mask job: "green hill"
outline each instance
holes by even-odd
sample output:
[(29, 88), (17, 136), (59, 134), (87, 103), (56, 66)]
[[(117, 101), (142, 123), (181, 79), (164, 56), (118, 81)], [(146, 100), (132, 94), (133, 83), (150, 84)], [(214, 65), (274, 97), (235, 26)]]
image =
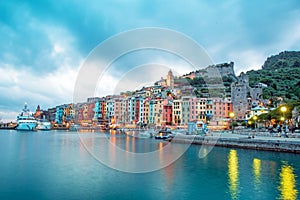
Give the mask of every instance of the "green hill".
[[(300, 100), (300, 51), (285, 51), (275, 55), (268, 57), (263, 65), (261, 70), (252, 70), (245, 73), (249, 76), (249, 83), (250, 87), (254, 87), (261, 83), (265, 84), (268, 86), (263, 88), (263, 99), (278, 99), (275, 97), (282, 97), (285, 101), (296, 100)], [(175, 78), (174, 82), (178, 87), (189, 86), (195, 87), (193, 91), (198, 97), (229, 97), (231, 94), (231, 85), (236, 79), (233, 69), (233, 62), (214, 65), (220, 72), (222, 80), (218, 77), (213, 77), (206, 80), (207, 74), (206, 76), (207, 70), (213, 66), (209, 66), (205, 69), (194, 71), (179, 77)], [(219, 83), (223, 83), (224, 84), (220, 87)], [(191, 74), (195, 77), (190, 78)]]
[(274, 70), (282, 68), (299, 68), (300, 66), (300, 52), (298, 51), (286, 51), (282, 52), (277, 55), (272, 56), (267, 58), (267, 59), (264, 64), (263, 63), (262, 69), (269, 70)]
[(282, 97), (286, 100), (300, 100), (300, 52), (292, 51), (286, 51), (276, 55), (272, 56), (267, 59), (263, 65), (261, 70), (256, 71), (252, 70), (245, 73), (249, 76), (250, 86), (253, 87), (259, 83), (265, 83), (268, 87), (263, 89), (263, 93), (265, 100), (274, 97)]

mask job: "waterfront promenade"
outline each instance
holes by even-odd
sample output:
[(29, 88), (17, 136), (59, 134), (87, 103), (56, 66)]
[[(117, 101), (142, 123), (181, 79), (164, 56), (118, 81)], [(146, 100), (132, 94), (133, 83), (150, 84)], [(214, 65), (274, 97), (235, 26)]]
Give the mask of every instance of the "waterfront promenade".
[(199, 135), (195, 136), (189, 135), (181, 135), (174, 138), (171, 142), (179, 142), (187, 143), (191, 142), (192, 144), (211, 145), (227, 147), (234, 148), (242, 148), (260, 150), (274, 151), (283, 152), (296, 153), (300, 153), (300, 139), (297, 134), (294, 134), (293, 137), (278, 137), (278, 135), (272, 135), (266, 132), (246, 131), (235, 133), (230, 132), (232, 131), (221, 131), (217, 132), (211, 132), (205, 136)]

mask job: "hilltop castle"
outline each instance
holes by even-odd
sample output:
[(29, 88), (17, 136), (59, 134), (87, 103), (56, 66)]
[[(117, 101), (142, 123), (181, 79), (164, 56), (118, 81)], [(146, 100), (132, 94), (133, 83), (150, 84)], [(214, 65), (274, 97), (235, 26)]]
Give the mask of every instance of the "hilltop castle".
[(193, 79), (196, 77), (203, 77), (207, 76), (212, 77), (227, 76), (236, 78), (234, 71), (234, 62), (229, 62), (231, 63), (225, 63), (214, 65), (208, 66), (208, 67), (204, 69), (200, 69), (189, 73), (182, 76), (182, 78), (188, 78)]

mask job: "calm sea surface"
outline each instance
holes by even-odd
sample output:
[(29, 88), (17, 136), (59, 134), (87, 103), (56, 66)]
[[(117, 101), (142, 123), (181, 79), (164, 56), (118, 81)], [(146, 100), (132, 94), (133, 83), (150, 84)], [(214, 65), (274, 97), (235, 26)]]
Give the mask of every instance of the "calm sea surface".
[[(103, 164), (86, 149), (100, 150), (104, 145), (104, 141), (108, 140), (122, 149), (140, 153), (157, 150), (168, 143), (152, 139), (138, 138), (116, 133), (82, 133), (58, 131), (40, 132), (24, 132), (11, 130), (0, 130), (0, 199), (6, 200), (11, 199), (102, 199), (141, 199), (145, 200), (150, 199), (253, 199), (300, 199), (300, 155), (292, 154), (216, 147), (204, 158), (199, 159), (198, 154), (201, 146), (193, 145), (177, 160), (169, 166), (157, 171), (146, 173), (128, 173), (117, 171)], [(102, 151), (102, 156), (109, 160), (116, 161), (117, 157), (114, 150)], [(169, 155), (162, 155), (160, 159), (165, 159)], [(170, 144), (180, 148), (180, 144)], [(124, 163), (125, 166), (131, 163)]]

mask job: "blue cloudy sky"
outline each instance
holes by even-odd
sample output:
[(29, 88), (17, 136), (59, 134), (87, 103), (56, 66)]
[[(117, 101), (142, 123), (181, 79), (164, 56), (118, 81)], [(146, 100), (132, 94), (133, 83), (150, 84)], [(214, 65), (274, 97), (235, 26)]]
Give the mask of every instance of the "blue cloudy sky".
[[(217, 0), (203, 1), (199, 0), (183, 1), (166, 0), (162, 1), (155, 0), (147, 1), (137, 0), (101, 1), (97, 0), (87, 1), (58, 1), (46, 0), (36, 1), (30, 0), (18, 1), (10, 0), (0, 2), (0, 118), (13, 120), (26, 101), (32, 110), (39, 104), (44, 108), (52, 107), (59, 104), (72, 102), (72, 95), (76, 78), (80, 67), (93, 48), (109, 37), (127, 30), (146, 27), (158, 27), (172, 29), (187, 35), (199, 43), (207, 52), (215, 63), (234, 61), (236, 74), (251, 69), (259, 69), (267, 57), (285, 50), (300, 50), (300, 0), (276, 0), (272, 1), (264, 0), (254, 0), (250, 1), (234, 0), (223, 1)], [(106, 77), (107, 82), (114, 81), (113, 72)], [(172, 65), (176, 65), (176, 61), (169, 61)]]

